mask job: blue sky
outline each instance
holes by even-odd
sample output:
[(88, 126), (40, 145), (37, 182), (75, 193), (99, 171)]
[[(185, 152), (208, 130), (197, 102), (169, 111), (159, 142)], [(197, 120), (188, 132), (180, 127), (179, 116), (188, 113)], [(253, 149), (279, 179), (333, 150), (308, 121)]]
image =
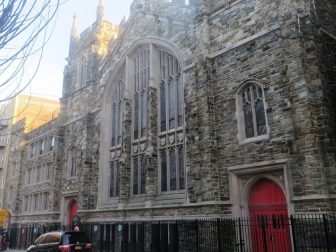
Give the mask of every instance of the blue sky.
[[(57, 99), (61, 97), (63, 76), (63, 70), (66, 63), (65, 59), (68, 53), (69, 39), (73, 14), (75, 13), (77, 17), (77, 26), (78, 32), (82, 32), (96, 20), (96, 10), (99, 0), (61, 0), (65, 3), (60, 7), (56, 21), (54, 30), (51, 38), (45, 47), (43, 57), (39, 71), (32, 83), (31, 92), (29, 88), (24, 92), (33, 94), (31, 95), (36, 95), (54, 99)], [(119, 24), (123, 17), (129, 14), (129, 8), (132, 0), (104, 0), (105, 14), (106, 19), (110, 21), (114, 24)]]

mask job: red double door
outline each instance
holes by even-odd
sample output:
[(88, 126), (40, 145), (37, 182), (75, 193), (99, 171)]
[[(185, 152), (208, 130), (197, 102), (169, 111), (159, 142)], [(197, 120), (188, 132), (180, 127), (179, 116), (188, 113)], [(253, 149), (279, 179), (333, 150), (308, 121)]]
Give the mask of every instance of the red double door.
[(74, 227), (73, 228), (74, 223), (74, 219), (77, 214), (78, 208), (78, 204), (76, 200), (72, 200), (69, 205), (68, 223), (70, 229), (72, 230)]
[(281, 188), (277, 184), (272, 181), (267, 179), (264, 179), (259, 181), (252, 187), (249, 198), (249, 211), (251, 222), (251, 239), (253, 252), (291, 252), (291, 243), (286, 198)]

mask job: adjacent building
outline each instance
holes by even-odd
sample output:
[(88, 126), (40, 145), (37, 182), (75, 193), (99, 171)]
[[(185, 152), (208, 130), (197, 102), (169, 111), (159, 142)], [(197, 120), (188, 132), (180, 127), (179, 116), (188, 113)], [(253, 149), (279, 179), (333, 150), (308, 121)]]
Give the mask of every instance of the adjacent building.
[[(48, 122), (57, 118), (59, 110), (59, 101), (28, 95), (20, 94), (11, 100), (1, 105), (0, 112), (0, 164), (0, 197), (1, 207), (12, 214), (16, 211), (16, 201), (19, 194), (19, 187), (20, 183), (19, 178), (22, 168), (26, 164), (22, 163), (22, 158), (24, 154), (24, 147), (26, 144), (26, 135), (33, 130), (40, 127)], [(1, 223), (1, 227), (6, 226), (8, 219), (5, 223)]]

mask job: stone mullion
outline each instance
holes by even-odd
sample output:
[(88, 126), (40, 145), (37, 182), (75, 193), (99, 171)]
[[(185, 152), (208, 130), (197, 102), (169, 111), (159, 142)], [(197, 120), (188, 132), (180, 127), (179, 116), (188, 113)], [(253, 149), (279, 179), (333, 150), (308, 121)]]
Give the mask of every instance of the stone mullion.
[(146, 172), (146, 206), (151, 207), (151, 202), (158, 192), (158, 166), (157, 143), (157, 125), (158, 119), (157, 114), (158, 116), (157, 101), (157, 88), (150, 86), (148, 90), (148, 128), (147, 141), (146, 164), (147, 169)]
[(122, 133), (122, 155), (120, 160), (119, 175), (119, 185), (120, 189), (119, 196), (119, 204), (124, 205), (130, 196), (131, 184), (131, 162), (132, 158), (131, 153), (132, 126), (131, 121), (132, 123), (132, 99), (125, 98), (123, 106), (124, 110), (123, 112)]

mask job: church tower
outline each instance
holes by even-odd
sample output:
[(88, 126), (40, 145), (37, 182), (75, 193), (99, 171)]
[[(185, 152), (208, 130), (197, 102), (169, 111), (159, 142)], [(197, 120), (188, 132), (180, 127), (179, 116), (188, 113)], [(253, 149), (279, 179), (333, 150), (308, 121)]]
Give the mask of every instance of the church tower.
[(69, 54), (67, 58), (68, 63), (65, 67), (64, 73), (63, 90), (63, 98), (69, 97), (80, 89), (84, 88), (93, 83), (96, 78), (98, 69), (97, 68), (98, 62), (104, 58), (107, 53), (110, 42), (117, 38), (119, 31), (119, 27), (113, 24), (105, 19), (103, 1), (99, 0), (97, 7), (95, 22), (83, 32), (79, 34), (76, 25), (77, 18), (75, 14), (73, 17), (73, 22), (70, 34)]

